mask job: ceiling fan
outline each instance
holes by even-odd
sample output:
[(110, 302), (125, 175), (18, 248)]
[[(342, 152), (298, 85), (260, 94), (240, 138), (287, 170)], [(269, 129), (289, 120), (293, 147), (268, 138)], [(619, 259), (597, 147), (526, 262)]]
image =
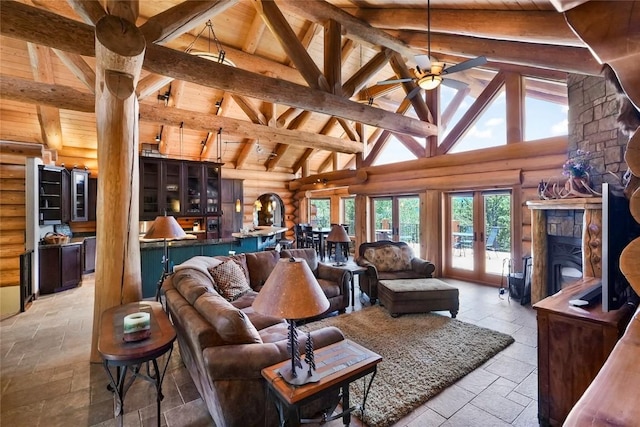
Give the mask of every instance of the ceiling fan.
[(399, 83), (414, 81), (418, 86), (407, 94), (407, 98), (411, 98), (417, 94), (420, 90), (432, 90), (437, 88), (441, 83), (455, 89), (464, 89), (467, 85), (463, 82), (451, 79), (446, 79), (443, 77), (456, 72), (463, 71), (474, 67), (484, 65), (487, 61), (486, 57), (480, 56), (449, 67), (443, 62), (435, 61), (431, 55), (430, 40), (431, 36), (430, 27), (430, 0), (428, 0), (427, 17), (427, 26), (428, 55), (416, 55), (414, 58), (417, 64), (415, 69), (411, 69), (416, 77), (410, 78), (404, 78), (381, 81), (376, 84), (381, 85)]

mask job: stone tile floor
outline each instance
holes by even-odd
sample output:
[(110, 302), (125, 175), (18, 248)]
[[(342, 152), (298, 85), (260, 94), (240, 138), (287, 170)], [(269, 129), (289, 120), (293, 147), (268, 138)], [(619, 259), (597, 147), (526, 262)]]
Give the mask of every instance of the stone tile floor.
[[(102, 365), (89, 363), (93, 310), (94, 276), (86, 275), (81, 287), (53, 295), (41, 296), (26, 312), (0, 321), (0, 426), (114, 426), (112, 394), (106, 390), (107, 378)], [(517, 342), (395, 424), (395, 426), (537, 426), (537, 342), (535, 312), (531, 307), (523, 307), (517, 302), (499, 298), (498, 289), (454, 280), (445, 280), (460, 288), (460, 320), (511, 334)], [(213, 422), (188, 373), (182, 365), (178, 348), (176, 344), (163, 385), (162, 426), (214, 426)], [(146, 381), (136, 381), (126, 395), (124, 426), (157, 426), (154, 389)], [(369, 304), (366, 296), (361, 296), (354, 309), (358, 310)], [(362, 426), (357, 418), (352, 417), (352, 425)], [(341, 426), (341, 420), (334, 420), (330, 426)]]

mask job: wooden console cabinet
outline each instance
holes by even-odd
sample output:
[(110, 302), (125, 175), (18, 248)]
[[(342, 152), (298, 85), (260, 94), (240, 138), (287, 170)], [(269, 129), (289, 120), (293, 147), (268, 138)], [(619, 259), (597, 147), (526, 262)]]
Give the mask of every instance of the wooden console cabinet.
[(578, 294), (596, 283), (598, 279), (588, 278), (538, 302), (534, 306), (537, 312), (538, 336), (538, 389), (539, 421), (542, 426), (561, 426), (569, 412), (595, 377), (624, 331), (633, 311), (630, 305), (615, 311), (603, 313), (599, 304), (584, 308), (573, 307), (568, 303)]
[(79, 285), (82, 279), (82, 243), (73, 243), (62, 245), (50, 245), (40, 246), (39, 251), (39, 292), (42, 294), (48, 294), (65, 290)]

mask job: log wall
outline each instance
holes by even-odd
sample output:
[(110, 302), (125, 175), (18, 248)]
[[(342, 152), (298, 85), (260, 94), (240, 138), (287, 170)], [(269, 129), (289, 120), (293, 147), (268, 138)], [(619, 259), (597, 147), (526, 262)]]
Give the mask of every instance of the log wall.
[(20, 260), (20, 256), (26, 249), (25, 235), (26, 231), (25, 192), (26, 156), (33, 153), (28, 149), (35, 144), (19, 144), (2, 141), (0, 145), (0, 318), (13, 314), (19, 311)]

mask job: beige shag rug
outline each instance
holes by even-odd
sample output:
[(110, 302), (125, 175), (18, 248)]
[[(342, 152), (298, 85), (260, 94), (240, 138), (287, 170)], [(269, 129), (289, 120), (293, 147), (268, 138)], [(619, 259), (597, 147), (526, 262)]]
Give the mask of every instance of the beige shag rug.
[[(364, 417), (358, 410), (354, 414), (371, 427), (385, 427), (391, 425), (438, 393), (482, 364), (514, 341), (512, 336), (435, 314), (405, 314), (393, 319), (381, 306), (374, 306), (352, 313), (328, 318), (301, 326), (305, 332), (327, 326), (336, 326), (350, 339), (383, 356), (367, 400)], [(351, 404), (361, 404), (365, 382), (360, 380), (350, 385)]]

